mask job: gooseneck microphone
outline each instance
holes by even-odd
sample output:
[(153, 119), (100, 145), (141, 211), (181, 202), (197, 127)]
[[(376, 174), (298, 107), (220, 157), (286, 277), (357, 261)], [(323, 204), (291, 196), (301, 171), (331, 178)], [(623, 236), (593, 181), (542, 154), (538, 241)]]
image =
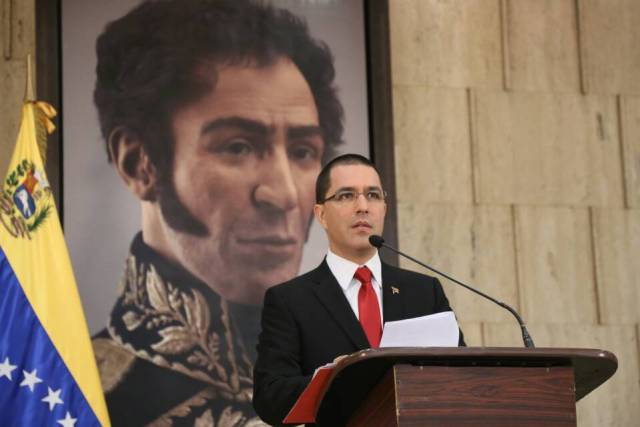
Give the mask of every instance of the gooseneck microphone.
[(495, 303), (510, 312), (515, 317), (519, 324), (522, 332), (522, 336), (525, 347), (534, 349), (535, 345), (526, 327), (524, 322), (518, 313), (512, 307), (505, 303), (497, 300), (490, 296), (472, 287), (461, 282), (442, 272), (437, 270), (422, 262), (388, 245), (380, 235), (370, 235), (369, 240), (370, 244), (375, 247), (378, 248), (384, 247), (408, 259), (429, 270), (434, 272), (467, 289)]

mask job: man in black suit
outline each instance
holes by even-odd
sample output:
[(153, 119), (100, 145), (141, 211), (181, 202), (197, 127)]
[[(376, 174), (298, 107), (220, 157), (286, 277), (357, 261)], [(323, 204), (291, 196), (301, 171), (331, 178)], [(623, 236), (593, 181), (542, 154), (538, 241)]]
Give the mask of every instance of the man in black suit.
[[(334, 159), (323, 168), (316, 182), (316, 203), (314, 210), (316, 218), (327, 232), (329, 248), (326, 258), (315, 270), (266, 291), (262, 315), (262, 330), (257, 348), (258, 356), (254, 371), (254, 386), (253, 405), (259, 416), (267, 423), (280, 424), (310, 380), (317, 368), (343, 355), (378, 346), (384, 322), (416, 317), (451, 310), (438, 279), (390, 266), (381, 262), (376, 249), (368, 241), (370, 235), (381, 235), (386, 209), (385, 196), (378, 172), (367, 158), (354, 154), (347, 154)], [(343, 407), (339, 396), (327, 396), (318, 416), (318, 425), (337, 426), (345, 424), (349, 415), (348, 409)], [(460, 344), (465, 345), (461, 335)]]

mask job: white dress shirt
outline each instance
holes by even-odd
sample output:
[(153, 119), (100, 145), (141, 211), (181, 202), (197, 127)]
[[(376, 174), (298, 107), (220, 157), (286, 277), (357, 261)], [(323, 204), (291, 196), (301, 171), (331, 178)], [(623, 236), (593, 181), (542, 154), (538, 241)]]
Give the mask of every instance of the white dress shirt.
[[(330, 269), (343, 291), (355, 315), (359, 320), (358, 299), (358, 295), (361, 284), (354, 276), (357, 269), (362, 266), (337, 255), (329, 249), (326, 257), (326, 261)], [(380, 311), (381, 321), (384, 323), (382, 305), (382, 286), (381, 263), (380, 258), (377, 251), (375, 255), (364, 264), (372, 273), (372, 286), (375, 291), (378, 300)]]

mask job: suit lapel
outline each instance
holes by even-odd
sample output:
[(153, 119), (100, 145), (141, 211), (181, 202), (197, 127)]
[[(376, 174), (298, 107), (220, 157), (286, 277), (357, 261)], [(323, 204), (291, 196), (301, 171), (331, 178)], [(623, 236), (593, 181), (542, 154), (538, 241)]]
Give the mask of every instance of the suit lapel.
[(394, 273), (393, 268), (383, 263), (382, 264), (383, 313), (383, 322), (399, 320), (405, 318), (404, 301), (402, 290), (402, 284), (398, 282), (396, 275)]
[(325, 260), (321, 264), (314, 272), (312, 279), (314, 282), (313, 290), (320, 301), (327, 310), (331, 314), (353, 343), (359, 349), (365, 349), (370, 347), (368, 340), (360, 324), (346, 298), (341, 287), (331, 272)]

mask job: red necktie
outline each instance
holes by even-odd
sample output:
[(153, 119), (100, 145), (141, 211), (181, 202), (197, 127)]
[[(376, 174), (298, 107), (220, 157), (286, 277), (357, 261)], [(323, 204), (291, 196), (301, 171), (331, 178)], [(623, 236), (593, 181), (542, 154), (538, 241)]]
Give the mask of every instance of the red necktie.
[(359, 320), (371, 346), (371, 348), (375, 348), (379, 347), (382, 332), (380, 310), (377, 296), (371, 282), (372, 274), (370, 270), (366, 267), (359, 267), (356, 272), (354, 277), (362, 283), (358, 295), (358, 302)]

